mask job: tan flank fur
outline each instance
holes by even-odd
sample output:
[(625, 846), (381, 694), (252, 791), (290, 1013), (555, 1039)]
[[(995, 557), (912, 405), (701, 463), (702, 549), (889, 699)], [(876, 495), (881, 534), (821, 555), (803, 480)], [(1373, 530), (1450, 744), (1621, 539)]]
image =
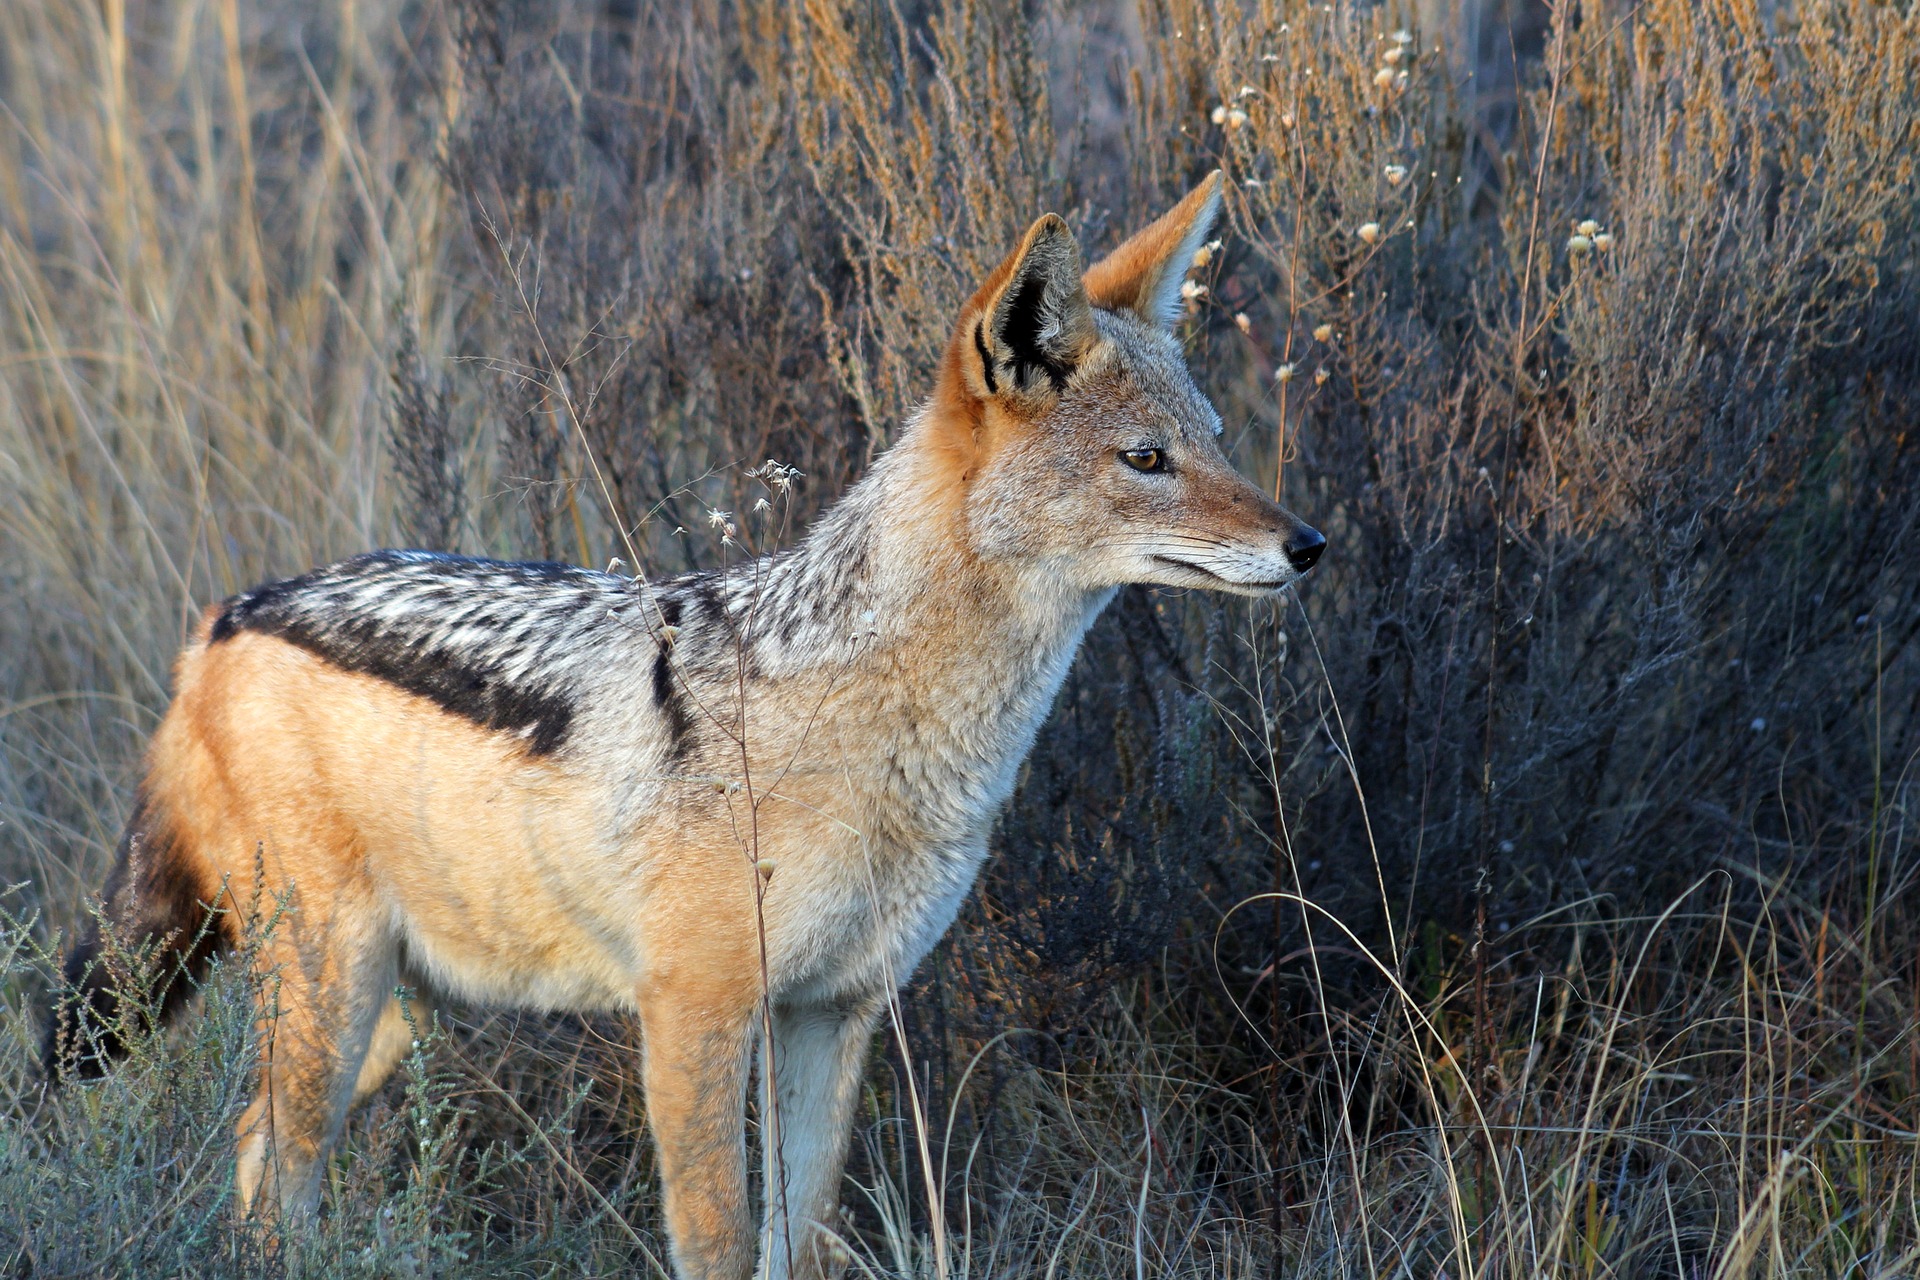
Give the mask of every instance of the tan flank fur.
[[(232, 886), (262, 886), (289, 904), (259, 954), (275, 1003), (263, 1016), (261, 1092), (239, 1124), (238, 1192), (253, 1212), (299, 1216), (316, 1208), (325, 1156), (354, 1101), (380, 1085), (408, 1047), (395, 986), (526, 1008), (637, 1012), (675, 1270), (686, 1280), (775, 1277), (832, 1275), (840, 1176), (866, 1050), (885, 1003), (950, 924), (985, 855), (989, 832), (1088, 626), (1122, 584), (1149, 583), (1267, 595), (1299, 579), (1325, 541), (1237, 473), (1217, 446), (1218, 416), (1193, 384), (1171, 329), (1186, 272), (1220, 205), (1218, 174), (1083, 276), (1078, 244), (1060, 217), (1042, 216), (960, 312), (932, 396), (877, 465), (788, 553), (669, 581), (412, 552), (376, 552), (214, 605), (184, 654), (102, 913), (115, 930), (199, 961), (238, 938)], [(55, 1070), (83, 1074), (104, 1064), (116, 1000), (93, 936), (74, 955), (48, 1043)], [(751, 1218), (744, 1109), (761, 1042), (763, 994), (772, 1009), (777, 1157), (763, 1152), (761, 1228)]]

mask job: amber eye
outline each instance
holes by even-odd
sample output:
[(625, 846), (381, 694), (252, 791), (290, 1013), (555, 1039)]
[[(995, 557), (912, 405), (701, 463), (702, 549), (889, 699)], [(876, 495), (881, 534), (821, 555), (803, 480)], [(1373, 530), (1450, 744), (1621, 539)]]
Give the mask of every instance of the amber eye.
[(1165, 471), (1165, 462), (1163, 452), (1157, 449), (1134, 449), (1123, 451), (1120, 456), (1128, 465), (1138, 471), (1148, 473)]

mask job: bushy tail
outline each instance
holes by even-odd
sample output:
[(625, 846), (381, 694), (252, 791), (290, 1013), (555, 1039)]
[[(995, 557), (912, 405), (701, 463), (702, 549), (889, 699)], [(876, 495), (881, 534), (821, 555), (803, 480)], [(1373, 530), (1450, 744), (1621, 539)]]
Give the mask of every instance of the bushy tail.
[(172, 1018), (184, 1004), (214, 956), (237, 941), (233, 912), (220, 909), (221, 886), (206, 884), (199, 859), (181, 840), (161, 807), (143, 790), (124, 831), (99, 910), (65, 963), (63, 981), (55, 994), (43, 1051), (48, 1078), (96, 1078), (128, 1051), (128, 1039)]

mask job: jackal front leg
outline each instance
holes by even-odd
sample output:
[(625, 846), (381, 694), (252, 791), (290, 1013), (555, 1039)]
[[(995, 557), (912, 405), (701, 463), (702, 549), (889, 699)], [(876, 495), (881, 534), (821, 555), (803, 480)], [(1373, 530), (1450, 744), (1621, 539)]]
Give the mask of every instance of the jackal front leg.
[[(822, 1231), (836, 1228), (840, 1186), (852, 1117), (873, 1028), (885, 1001), (879, 996), (830, 1004), (775, 1006), (773, 1052), (762, 1056), (761, 1132), (766, 1203), (762, 1280), (821, 1280), (841, 1273), (831, 1238)], [(767, 1077), (775, 1084), (773, 1108), (767, 1106)]]
[(754, 1242), (747, 1204), (745, 1129), (745, 1093), (752, 1043), (755, 1006), (751, 991), (743, 1001), (734, 993), (676, 987), (645, 989), (640, 995), (646, 1105), (661, 1172), (672, 1258), (678, 1280), (747, 1280), (753, 1273)]

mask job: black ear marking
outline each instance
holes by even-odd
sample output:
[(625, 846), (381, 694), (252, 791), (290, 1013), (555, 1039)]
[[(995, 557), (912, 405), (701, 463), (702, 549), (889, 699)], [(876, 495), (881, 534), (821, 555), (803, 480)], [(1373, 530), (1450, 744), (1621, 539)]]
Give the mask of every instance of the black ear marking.
[(1043, 272), (1034, 271), (1024, 277), (1006, 304), (1000, 328), (1001, 336), (1013, 353), (1014, 379), (1017, 385), (1027, 385), (1032, 370), (1044, 372), (1056, 391), (1064, 390), (1070, 370), (1048, 347), (1045, 340), (1047, 279)]
[(985, 320), (975, 326), (974, 337), (976, 349), (981, 359), (983, 375), (987, 390), (990, 395), (997, 394), (998, 389), (993, 357), (985, 340)]

